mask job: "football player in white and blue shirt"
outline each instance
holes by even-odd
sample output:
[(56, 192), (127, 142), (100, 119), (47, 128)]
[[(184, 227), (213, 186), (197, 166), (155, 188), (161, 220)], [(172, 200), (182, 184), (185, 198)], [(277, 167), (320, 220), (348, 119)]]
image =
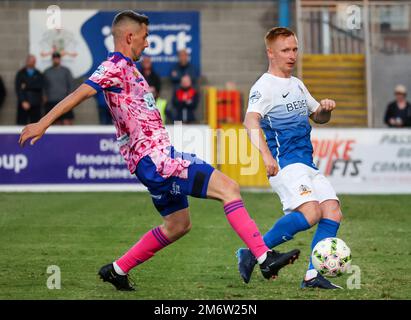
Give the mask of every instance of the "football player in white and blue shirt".
[[(295, 234), (319, 224), (312, 240), (311, 249), (322, 239), (336, 236), (342, 217), (339, 201), (333, 188), (329, 182), (318, 170), (313, 162), (313, 149), (310, 138), (311, 128), (309, 118), (316, 123), (325, 123), (329, 121), (332, 110), (337, 106), (333, 100), (327, 99), (317, 102), (311, 95), (301, 80), (291, 75), (297, 60), (298, 44), (295, 34), (287, 28), (278, 27), (270, 30), (266, 35), (265, 40), (269, 65), (268, 71), (257, 80), (250, 91), (249, 104), (244, 123), (252, 142), (261, 152), (271, 187), (279, 196), (285, 213), (264, 236), (265, 243), (270, 249), (292, 239)], [(333, 284), (318, 273), (310, 262), (308, 269), (300, 287), (331, 289), (342, 288)], [(256, 261), (249, 250), (241, 248), (237, 253), (240, 273), (244, 281), (248, 284)]]

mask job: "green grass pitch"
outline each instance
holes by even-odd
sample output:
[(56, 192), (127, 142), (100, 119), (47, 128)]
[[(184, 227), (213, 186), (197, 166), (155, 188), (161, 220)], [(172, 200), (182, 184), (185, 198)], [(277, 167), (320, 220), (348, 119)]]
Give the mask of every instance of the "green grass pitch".
[[(409, 196), (341, 196), (344, 219), (338, 236), (347, 242), (352, 251), (354, 265), (359, 265), (361, 272), (361, 289), (335, 291), (301, 290), (299, 286), (307, 264), (313, 230), (298, 234), (294, 240), (280, 246), (279, 251), (299, 247), (302, 252), (300, 259), (294, 264), (282, 270), (278, 279), (274, 281), (265, 281), (256, 269), (248, 286), (242, 282), (237, 271), (235, 252), (242, 244), (226, 220), (220, 203), (209, 200), (190, 199), (193, 228), (189, 234), (160, 252), (151, 260), (133, 270), (131, 275), (137, 286), (136, 292), (117, 292), (111, 285), (101, 282), (96, 274), (100, 266), (118, 257), (133, 244), (149, 229), (161, 223), (160, 217), (153, 207), (149, 195), (141, 193), (0, 193), (0, 299), (411, 299), (411, 276), (410, 269), (411, 247), (411, 217)], [(267, 231), (281, 214), (279, 199), (271, 194), (243, 193), (246, 206), (262, 232)], [(51, 290), (46, 287), (49, 265), (58, 265), (61, 271), (61, 290)], [(335, 279), (335, 283), (346, 287), (348, 275)]]

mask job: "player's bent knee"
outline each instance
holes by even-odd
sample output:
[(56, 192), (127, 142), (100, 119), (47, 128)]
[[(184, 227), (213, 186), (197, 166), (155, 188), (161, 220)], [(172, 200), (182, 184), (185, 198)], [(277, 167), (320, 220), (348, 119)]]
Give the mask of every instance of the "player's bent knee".
[(191, 229), (192, 225), (191, 226), (191, 222), (187, 221), (189, 222), (185, 222), (173, 224), (167, 224), (165, 227), (167, 231), (167, 233), (171, 239), (170, 240), (174, 241), (179, 238), (183, 236), (188, 233)]
[(235, 181), (229, 178), (226, 184), (226, 189), (225, 187), (226, 192), (234, 197), (237, 197), (237, 199), (240, 195), (240, 188), (239, 184)]
[(191, 230), (192, 226), (191, 222), (187, 222), (189, 223), (185, 224), (181, 231), (181, 232), (184, 236), (186, 234)]
[(176, 227), (176, 233), (181, 236), (185, 235), (186, 234), (191, 230), (191, 226), (192, 226), (190, 221), (189, 221), (182, 223), (177, 226)]
[(218, 199), (226, 203), (241, 198), (240, 191), (240, 187), (238, 183), (220, 172), (216, 170), (215, 172), (215, 176), (212, 176), (211, 184), (209, 184), (209, 188), (207, 194), (209, 197)]
[(337, 222), (341, 222), (343, 218), (343, 216), (341, 210), (335, 210), (337, 211), (327, 212), (322, 214), (322, 218), (325, 219), (329, 219)]
[(174, 241), (188, 233), (191, 229), (191, 220), (189, 216), (189, 212), (188, 207), (163, 218), (164, 219), (163, 226), (166, 232), (166, 235), (171, 239), (169, 240)]
[(310, 224), (313, 225), (317, 224), (321, 219), (321, 216), (322, 218), (320, 207), (316, 208), (311, 212), (310, 219), (311, 219)]
[(339, 201), (335, 200), (327, 200), (320, 204), (321, 208), (322, 216), (322, 218), (327, 219), (329, 219), (340, 223), (343, 217)]
[(312, 226), (318, 223), (322, 216), (322, 212), (319, 203), (315, 201), (311, 201), (303, 204), (299, 207), (296, 210), (302, 213), (306, 219), (308, 223)]
[(187, 234), (191, 229), (191, 223), (189, 224), (180, 226), (180, 227), (176, 229), (176, 233), (174, 234), (178, 237), (181, 237)]
[(236, 200), (241, 198), (240, 189), (240, 188), (239, 184), (235, 181), (229, 178), (222, 185), (222, 189), (221, 198), (223, 201), (225, 203)]

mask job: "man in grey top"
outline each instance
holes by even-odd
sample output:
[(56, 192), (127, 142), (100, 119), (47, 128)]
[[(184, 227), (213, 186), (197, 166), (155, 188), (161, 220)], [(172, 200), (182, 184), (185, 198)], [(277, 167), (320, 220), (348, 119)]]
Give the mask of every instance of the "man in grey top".
[[(62, 100), (69, 94), (73, 91), (73, 78), (70, 70), (67, 68), (61, 65), (61, 56), (59, 52), (54, 52), (52, 56), (52, 66), (45, 70), (44, 74), (45, 80), (45, 94), (46, 98), (45, 111), (46, 114), (58, 103)], [(73, 123), (74, 115), (73, 111), (69, 111), (56, 120), (55, 124), (68, 125), (72, 125)]]

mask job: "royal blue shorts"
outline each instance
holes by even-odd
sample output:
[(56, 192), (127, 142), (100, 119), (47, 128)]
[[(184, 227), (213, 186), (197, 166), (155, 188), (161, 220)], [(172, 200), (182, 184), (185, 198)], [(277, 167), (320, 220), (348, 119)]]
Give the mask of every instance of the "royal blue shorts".
[(137, 177), (148, 189), (152, 198), (154, 205), (162, 216), (166, 216), (177, 211), (188, 207), (188, 201), (187, 196), (191, 196), (199, 198), (206, 198), (209, 180), (214, 169), (211, 165), (200, 159), (194, 154), (176, 152), (172, 146), (169, 156), (173, 158), (181, 158), (191, 162), (188, 168), (188, 175), (186, 179), (178, 177), (163, 178), (157, 171), (157, 169), (150, 156), (146, 156), (141, 159), (138, 164), (135, 173)]

